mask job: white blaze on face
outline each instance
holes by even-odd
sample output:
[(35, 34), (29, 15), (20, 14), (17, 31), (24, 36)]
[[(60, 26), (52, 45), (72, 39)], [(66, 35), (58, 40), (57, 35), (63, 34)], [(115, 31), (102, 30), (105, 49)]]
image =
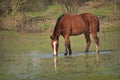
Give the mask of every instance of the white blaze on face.
[(53, 43), (53, 49), (54, 53), (52, 54), (56, 55), (57, 54), (56, 49), (57, 42), (55, 40)]

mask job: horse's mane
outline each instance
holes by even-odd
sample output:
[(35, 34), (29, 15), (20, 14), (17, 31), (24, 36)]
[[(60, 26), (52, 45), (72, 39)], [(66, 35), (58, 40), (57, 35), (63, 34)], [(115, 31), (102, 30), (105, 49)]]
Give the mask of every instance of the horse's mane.
[(60, 20), (64, 15), (63, 13), (60, 17), (58, 17), (54, 30), (55, 32), (56, 28), (57, 30), (58, 24)]

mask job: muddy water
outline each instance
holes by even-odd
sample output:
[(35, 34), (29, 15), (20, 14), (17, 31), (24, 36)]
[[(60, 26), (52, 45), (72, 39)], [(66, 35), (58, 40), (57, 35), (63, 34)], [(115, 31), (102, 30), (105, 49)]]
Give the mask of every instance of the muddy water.
[[(59, 67), (67, 64), (60, 65), (64, 62), (57, 64), (58, 60), (58, 58), (56, 57), (53, 58), (53, 55), (49, 53), (41, 54), (37, 52), (33, 51), (34, 52), (26, 53), (17, 54), (3, 55), (5, 54), (0, 55), (0, 80), (49, 80), (48, 78), (46, 79), (47, 78), (44, 79), (45, 76), (49, 77), (53, 76), (53, 74), (56, 70), (58, 75), (59, 72), (57, 71), (62, 71), (62, 68)], [(120, 51), (101, 51), (100, 54), (116, 53), (120, 53)], [(84, 55), (84, 53), (76, 52), (75, 54), (74, 52), (72, 56), (74, 57), (74, 58), (81, 55)], [(66, 61), (65, 57), (62, 56), (64, 56), (63, 54), (59, 54), (59, 59), (63, 58), (63, 61)], [(89, 54), (95, 54), (95, 52), (89, 52)], [(68, 65), (66, 69), (70, 67), (71, 64)], [(71, 60), (69, 61), (73, 60), (74, 62), (74, 59), (70, 59), (67, 61)], [(116, 72), (117, 75), (120, 72)], [(78, 65), (77, 63), (74, 65)], [(65, 71), (61, 72), (62, 73)], [(73, 64), (72, 66), (74, 66)], [(104, 70), (103, 72), (105, 72)]]

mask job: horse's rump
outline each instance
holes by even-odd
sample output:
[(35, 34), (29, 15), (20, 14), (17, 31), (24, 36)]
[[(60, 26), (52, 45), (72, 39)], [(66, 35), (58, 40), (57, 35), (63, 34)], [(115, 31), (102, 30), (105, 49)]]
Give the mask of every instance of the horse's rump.
[(88, 19), (89, 26), (90, 28), (90, 32), (94, 32), (92, 33), (96, 32), (99, 32), (99, 21), (98, 17), (95, 16), (95, 15), (88, 13), (85, 15)]

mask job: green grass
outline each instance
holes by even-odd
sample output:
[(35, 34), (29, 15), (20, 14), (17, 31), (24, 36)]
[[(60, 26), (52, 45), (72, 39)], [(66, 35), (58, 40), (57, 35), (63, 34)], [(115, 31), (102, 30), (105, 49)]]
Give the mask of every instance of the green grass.
[(61, 5), (57, 5), (59, 4), (55, 5), (48, 6), (48, 8), (42, 12), (41, 13), (42, 16), (46, 16), (47, 19), (55, 19), (62, 14), (63, 14), (62, 11), (61, 7), (62, 9)]
[[(12, 52), (17, 53), (15, 52), (19, 53), (24, 52), (36, 51), (43, 52), (47, 52), (51, 50), (50, 49), (50, 44), (49, 46), (50, 42), (49, 35), (44, 34), (40, 34), (34, 33), (36, 34), (31, 34), (27, 33), (29, 34), (25, 33), (27, 34), (21, 33), (17, 33), (15, 32), (14, 36), (12, 32), (3, 32), (2, 30), (1, 34), (2, 32), (1, 36), (2, 35), (0, 39), (1, 39), (1, 43), (0, 41), (1, 47), (0, 45), (1, 49), (0, 50), (2, 50), (1, 52), (3, 53), (7, 51), (10, 52)], [(49, 49), (48, 51), (45, 50), (48, 49)]]
[(26, 16), (29, 17), (35, 17), (40, 16), (40, 12), (32, 12), (28, 11), (30, 12), (26, 12)]
[[(50, 33), (41, 33), (43, 34), (37, 33), (20, 33), (13, 31), (0, 31), (0, 53), (25, 53), (35, 51), (37, 51), (41, 53), (52, 53), (51, 47), (50, 43), (51, 44), (49, 36), (52, 34)], [(120, 48), (120, 39), (119, 35), (120, 33), (118, 29), (109, 29), (106, 31), (102, 31), (98, 33), (99, 39), (100, 37), (100, 50), (119, 50)], [(72, 36), (71, 39), (71, 44), (73, 52), (73, 53), (76, 52), (84, 52), (86, 45), (86, 41), (83, 34), (82, 35), (76, 36)], [(64, 53), (64, 41), (63, 37), (60, 37), (60, 40), (59, 45), (60, 43), (59, 49), (59, 53)], [(92, 42), (90, 47), (90, 51), (95, 51), (95, 43), (93, 38), (91, 35), (91, 40)]]
[(95, 15), (100, 17), (104, 16), (108, 16), (112, 14), (113, 16), (114, 14), (113, 15), (114, 11), (114, 6), (112, 5), (105, 5), (107, 6), (103, 6), (98, 8), (94, 8), (91, 10), (89, 11), (94, 14), (95, 14)]
[[(41, 59), (39, 55), (42, 54), (50, 53), (52, 56), (52, 53), (49, 35), (50, 37), (51, 33), (20, 33), (13, 31), (0, 31), (0, 79), (7, 80), (7, 79), (12, 80), (16, 80), (14, 79), (21, 80), (33, 80), (31, 79), (40, 80), (97, 80), (110, 80), (108, 79), (115, 80), (119, 80), (120, 73), (119, 68), (120, 70), (120, 63), (119, 56), (120, 58), (120, 53), (110, 52), (112, 53), (104, 54), (100, 54), (100, 56), (99, 63), (96, 62), (96, 57), (94, 54), (87, 57), (85, 55), (79, 56), (67, 57), (69, 58), (63, 57), (58, 57), (58, 60), (56, 64), (56, 70), (53, 63), (54, 58), (45, 58)], [(97, 34), (100, 38), (100, 51), (110, 50), (112, 51), (116, 50), (120, 50), (120, 39), (119, 35), (120, 33), (118, 29), (114, 29), (110, 28), (112, 29), (106, 29), (105, 31), (101, 31)], [(84, 35), (79, 35), (81, 36), (75, 36), (71, 37), (71, 42), (73, 53), (76, 52), (83, 52), (85, 49), (86, 44), (85, 41)], [(61, 36), (60, 39), (59, 53), (64, 53), (64, 40)], [(91, 35), (92, 41), (92, 45), (91, 43), (90, 51), (95, 51), (95, 45), (94, 40)], [(34, 55), (38, 55), (39, 56), (34, 56)]]

